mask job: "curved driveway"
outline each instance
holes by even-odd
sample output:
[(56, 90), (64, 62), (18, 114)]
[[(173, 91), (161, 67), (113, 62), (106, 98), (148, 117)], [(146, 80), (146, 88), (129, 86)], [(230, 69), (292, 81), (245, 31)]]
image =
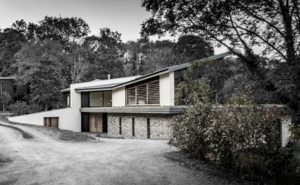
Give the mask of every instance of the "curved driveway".
[[(21, 125), (15, 126), (33, 135), (35, 139), (25, 139), (16, 131), (12, 129), (0, 126), (0, 153), (13, 160), (12, 162), (0, 167), (0, 184), (33, 185), (38, 185), (42, 184), (51, 185), (61, 184), (68, 185), (136, 185), (190, 185), (199, 184), (203, 185), (226, 184), (231, 184), (225, 179), (212, 176), (200, 171), (194, 171), (164, 157), (164, 153), (176, 150), (167, 145), (167, 141), (155, 140), (112, 139), (101, 139), (101, 141), (89, 142), (67, 142), (58, 140), (40, 131), (34, 127), (30, 127)], [(1, 123), (6, 124), (2, 121)]]

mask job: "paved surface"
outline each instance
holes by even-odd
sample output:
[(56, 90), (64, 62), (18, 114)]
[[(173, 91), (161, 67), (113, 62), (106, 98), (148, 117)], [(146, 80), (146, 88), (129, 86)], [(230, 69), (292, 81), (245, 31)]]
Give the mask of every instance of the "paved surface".
[[(184, 167), (177, 162), (172, 161), (164, 157), (164, 153), (177, 150), (167, 145), (167, 141), (155, 140), (106, 139), (102, 139), (98, 141), (80, 142), (62, 141), (44, 132), (39, 128), (17, 125), (17, 127), (33, 135), (35, 139), (24, 139), (19, 132), (10, 128), (0, 126), (0, 154), (10, 158), (12, 162), (0, 166), (0, 185), (7, 185), (11, 184), (22, 185), (37, 185), (41, 184), (52, 185), (60, 184), (73, 185), (90, 185), (94, 184), (101, 185), (159, 185), (190, 185), (199, 184), (203, 185), (228, 184), (232, 184), (228, 180), (210, 175), (204, 172), (198, 171)], [(2, 121), (1, 123), (6, 124)]]

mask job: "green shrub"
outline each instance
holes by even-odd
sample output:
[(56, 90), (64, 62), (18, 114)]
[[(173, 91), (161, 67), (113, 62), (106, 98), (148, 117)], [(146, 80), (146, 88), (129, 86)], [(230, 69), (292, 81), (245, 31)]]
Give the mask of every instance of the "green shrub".
[(203, 81), (195, 81), (186, 85), (182, 84), (177, 87), (181, 88), (178, 92), (188, 92), (186, 88), (191, 88), (190, 92), (185, 94), (185, 100), (188, 100), (188, 106), (184, 113), (177, 117), (177, 122), (172, 126), (173, 134), (169, 143), (195, 156), (212, 162), (223, 167), (228, 168), (252, 179), (268, 179), (280, 177), (287, 177), (292, 174), (297, 175), (297, 162), (295, 162), (292, 148), (288, 149), (281, 148), (280, 135), (280, 126), (278, 109), (270, 107), (266, 108), (258, 105), (255, 105), (249, 95), (252, 93), (248, 90), (240, 96), (233, 99), (231, 103), (223, 106), (212, 104), (209, 86)]
[(26, 114), (33, 113), (37, 112), (42, 111), (42, 107), (36, 104), (27, 104), (26, 102), (22, 101), (18, 101), (13, 104), (12, 104), (7, 108), (12, 112), (13, 116), (22, 115)]

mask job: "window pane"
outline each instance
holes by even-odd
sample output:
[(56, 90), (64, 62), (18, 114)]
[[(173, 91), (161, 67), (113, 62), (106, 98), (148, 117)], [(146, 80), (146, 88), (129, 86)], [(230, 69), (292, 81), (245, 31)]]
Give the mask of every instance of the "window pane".
[(90, 95), (90, 106), (93, 107), (102, 107), (103, 105), (103, 92), (91, 92)]
[(132, 88), (127, 89), (127, 102), (129, 105), (133, 105), (136, 104), (136, 88), (134, 87)]
[(112, 91), (104, 91), (104, 107), (111, 107), (112, 105)]
[(144, 85), (137, 86), (137, 100), (138, 104), (142, 105), (143, 104), (147, 104), (147, 89), (146, 91), (147, 86), (146, 84), (142, 84)]
[(81, 106), (84, 107), (89, 107), (89, 93), (81, 93)]

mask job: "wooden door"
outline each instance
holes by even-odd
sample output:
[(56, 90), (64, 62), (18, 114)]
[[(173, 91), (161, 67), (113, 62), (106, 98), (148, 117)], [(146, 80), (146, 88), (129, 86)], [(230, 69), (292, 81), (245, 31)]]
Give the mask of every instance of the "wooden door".
[(59, 120), (58, 117), (53, 117), (52, 119), (51, 117), (52, 127), (58, 128), (58, 124)]
[(90, 122), (89, 126), (90, 128), (90, 132), (101, 132), (103, 131), (102, 120), (102, 114), (90, 114)]
[(96, 131), (99, 132), (103, 132), (103, 125), (102, 118), (102, 114), (96, 114)]
[(89, 131), (92, 132), (96, 132), (96, 118), (95, 114), (90, 114), (89, 127)]

